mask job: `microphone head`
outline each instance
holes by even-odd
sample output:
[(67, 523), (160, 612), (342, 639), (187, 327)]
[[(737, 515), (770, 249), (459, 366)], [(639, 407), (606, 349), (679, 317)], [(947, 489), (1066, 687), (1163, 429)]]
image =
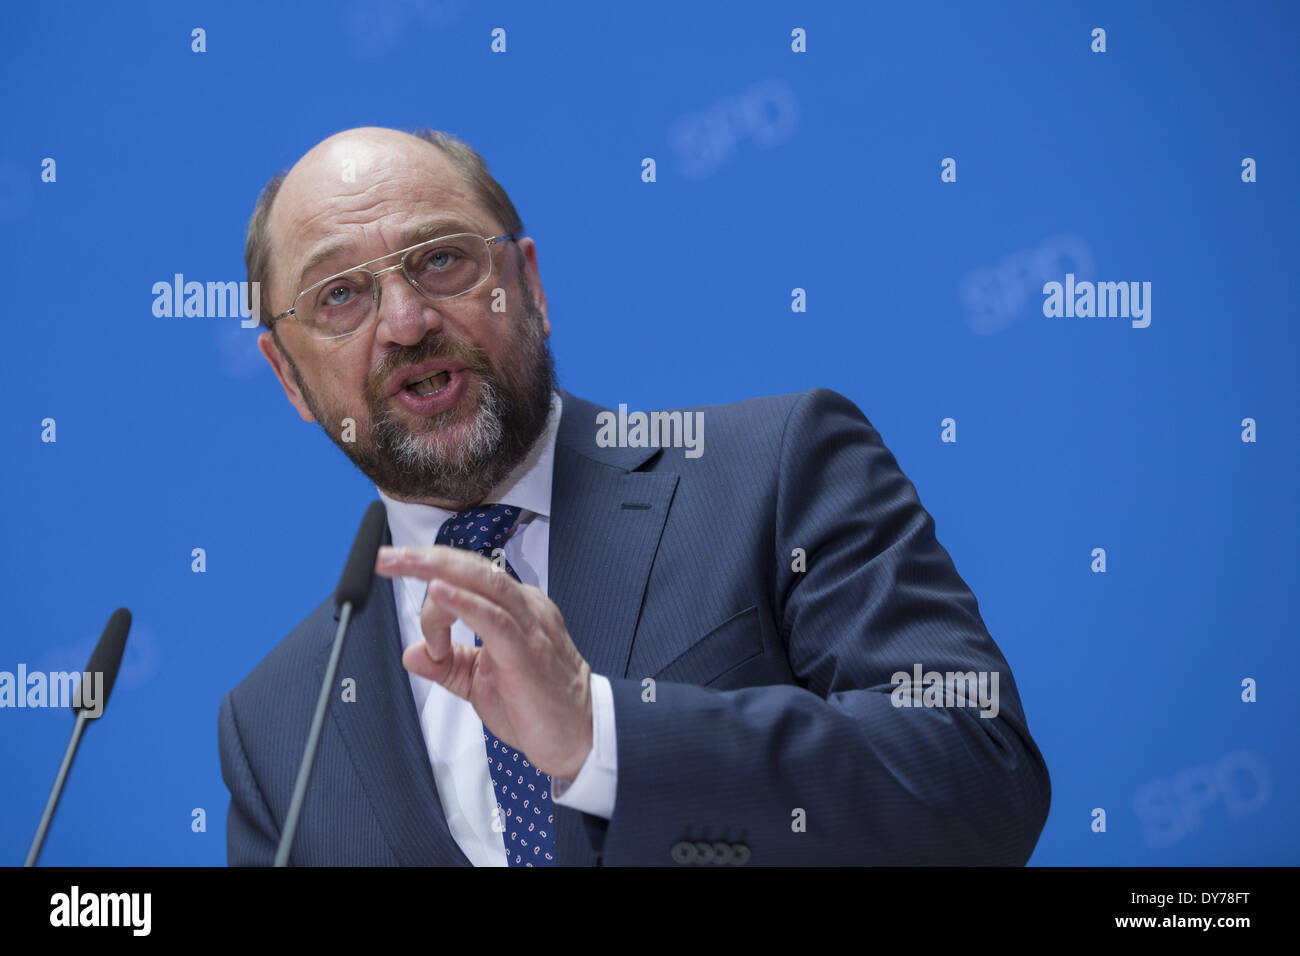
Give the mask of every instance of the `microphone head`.
[(386, 512), (382, 501), (376, 500), (370, 504), (363, 518), (352, 549), (336, 590), (335, 603), (341, 609), (344, 603), (351, 603), (353, 612), (359, 612), (364, 608), (370, 593), (378, 549), (381, 544), (386, 524)]
[[(83, 686), (81, 693), (74, 696), (73, 714), (84, 714), (90, 720), (102, 716), (120, 668), (127, 637), (132, 621), (132, 614), (125, 608), (118, 608), (111, 616), (89, 660), (82, 678)], [(89, 688), (84, 686), (88, 678), (92, 680), (96, 674), (102, 675), (102, 684), (97, 689), (97, 699), (90, 702), (90, 706), (86, 706), (86, 692)]]

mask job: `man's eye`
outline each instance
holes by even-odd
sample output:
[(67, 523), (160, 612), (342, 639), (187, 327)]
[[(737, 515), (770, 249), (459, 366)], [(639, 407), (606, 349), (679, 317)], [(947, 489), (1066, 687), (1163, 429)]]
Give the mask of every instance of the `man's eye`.
[(321, 289), (320, 304), (324, 306), (339, 306), (347, 304), (356, 294), (355, 290), (349, 285), (340, 283)]
[(457, 258), (455, 250), (445, 247), (431, 250), (421, 261), (420, 267), (421, 271), (432, 271), (436, 272), (443, 271), (453, 265)]

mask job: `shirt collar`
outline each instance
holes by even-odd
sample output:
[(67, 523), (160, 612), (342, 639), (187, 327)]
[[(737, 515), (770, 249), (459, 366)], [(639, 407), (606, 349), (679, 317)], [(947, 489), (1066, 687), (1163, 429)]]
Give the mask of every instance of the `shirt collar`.
[[(563, 405), (559, 392), (553, 392), (546, 426), (525, 458), (487, 497), (486, 502), (510, 505), (549, 518), (551, 506), (554, 452)], [(433, 506), (399, 501), (378, 490), (379, 495), (385, 506), (394, 546), (420, 546), (432, 544), (445, 521), (455, 512)]]

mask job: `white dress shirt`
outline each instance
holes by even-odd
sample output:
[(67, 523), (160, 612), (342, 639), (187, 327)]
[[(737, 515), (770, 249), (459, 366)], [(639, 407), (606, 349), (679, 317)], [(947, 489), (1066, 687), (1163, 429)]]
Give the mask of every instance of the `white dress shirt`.
[[(472, 705), (434, 682), (407, 672), (438, 793), (452, 837), (475, 866), (508, 866), (504, 834), (493, 827), (497, 807), (483, 736), (484, 724)], [(554, 392), (547, 425), (525, 460), (487, 497), (486, 502), (518, 506), (521, 516), (503, 544), (506, 558), (523, 583), (548, 593), (548, 555), (554, 452), (562, 406), (560, 395)], [(617, 743), (611, 685), (606, 677), (592, 673), (590, 682), (593, 716), (593, 748), (573, 782), (555, 776), (552, 781), (552, 803), (611, 819), (617, 790)], [(434, 506), (398, 502), (381, 491), (394, 546), (432, 546), (443, 523), (454, 513)], [(428, 584), (413, 577), (392, 581), (404, 649), (424, 640), (419, 619)], [(473, 647), (475, 634), (459, 619), (451, 627), (451, 640)]]

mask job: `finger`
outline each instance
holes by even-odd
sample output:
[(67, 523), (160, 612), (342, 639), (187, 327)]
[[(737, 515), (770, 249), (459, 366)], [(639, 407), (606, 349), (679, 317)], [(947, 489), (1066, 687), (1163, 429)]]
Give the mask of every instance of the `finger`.
[(442, 665), (451, 655), (451, 628), (458, 617), (457, 612), (444, 603), (435, 598), (435, 582), (430, 582), (420, 613), (421, 632), (424, 636), (427, 655), (434, 665)]
[(445, 545), (426, 546), (381, 546), (376, 555), (376, 573), (386, 577), (397, 577), (406, 576), (429, 580), (437, 576), (446, 568), (486, 560), (476, 553), (462, 548), (455, 548)]
[(503, 607), (487, 598), (439, 579), (430, 585), (430, 595), (438, 604), (457, 616), (478, 635), (485, 647), (490, 647), (494, 660), (503, 663), (516, 663), (522, 660), (528, 648), (525, 634), (514, 617)]
[(432, 580), (424, 592), (424, 603), (420, 607), (420, 630), (424, 635), (424, 639), (429, 642), (429, 652), (435, 661), (439, 661), (448, 654), (447, 646), (451, 640), (451, 627), (460, 615), (443, 601), (438, 600), (438, 580)]
[(525, 620), (529, 605), (522, 592), (522, 586), (490, 559), (472, 552), (447, 546), (436, 545), (429, 547), (384, 547), (380, 549), (376, 563), (376, 573), (386, 577), (414, 577), (427, 582), (437, 578), (481, 596), (501, 606), (518, 620)]

